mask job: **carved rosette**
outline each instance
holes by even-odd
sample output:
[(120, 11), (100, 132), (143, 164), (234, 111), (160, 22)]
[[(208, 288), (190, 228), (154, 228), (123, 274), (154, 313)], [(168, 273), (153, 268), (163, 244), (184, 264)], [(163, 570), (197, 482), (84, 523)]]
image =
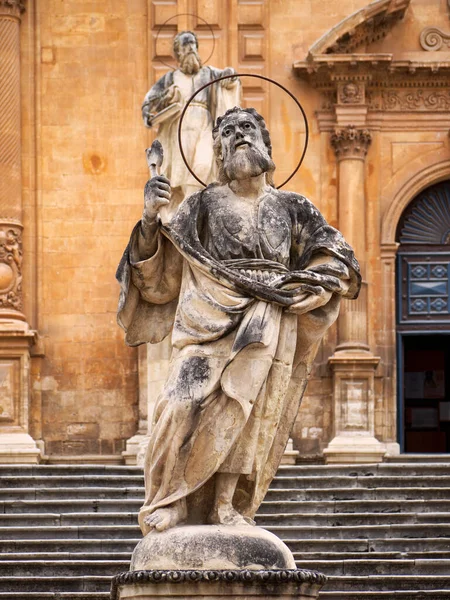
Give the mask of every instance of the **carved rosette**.
[(338, 160), (353, 158), (364, 159), (367, 153), (372, 138), (370, 132), (365, 129), (358, 129), (352, 125), (350, 125), (344, 128), (335, 129), (334, 133), (331, 136), (331, 144)]
[(8, 312), (21, 312), (23, 307), (22, 294), (22, 227), (19, 223), (13, 222), (0, 222), (0, 314), (6, 310)]
[(14, 17), (20, 19), (21, 15), (25, 10), (25, 0), (0, 0), (0, 18), (5, 17), (3, 16), (10, 17)]

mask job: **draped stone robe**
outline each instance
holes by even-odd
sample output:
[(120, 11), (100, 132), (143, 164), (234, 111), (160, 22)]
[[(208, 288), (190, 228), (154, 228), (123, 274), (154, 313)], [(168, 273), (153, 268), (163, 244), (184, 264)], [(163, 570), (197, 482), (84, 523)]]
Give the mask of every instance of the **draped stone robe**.
[[(216, 472), (240, 473), (233, 505), (245, 516), (253, 517), (277, 469), (297, 413), (314, 357), (323, 334), (336, 317), (341, 297), (356, 298), (360, 285), (359, 268), (352, 251), (339, 232), (328, 225), (315, 207), (302, 196), (273, 189), (256, 202), (244, 201), (216, 183), (184, 200), (168, 227), (159, 225), (156, 251), (152, 257), (141, 260), (139, 249), (140, 222), (135, 228), (116, 275), (122, 286), (118, 317), (129, 345), (160, 341), (171, 332), (173, 350), (168, 377), (155, 409), (154, 422), (145, 463), (146, 499), (140, 513), (140, 522), (144, 535), (148, 530), (142, 519), (156, 509), (186, 498), (193, 508), (189, 513), (191, 520), (204, 519), (212, 498), (204, 492)], [(312, 304), (322, 294), (325, 305), (311, 310)], [(298, 302), (296, 314), (287, 310)]]

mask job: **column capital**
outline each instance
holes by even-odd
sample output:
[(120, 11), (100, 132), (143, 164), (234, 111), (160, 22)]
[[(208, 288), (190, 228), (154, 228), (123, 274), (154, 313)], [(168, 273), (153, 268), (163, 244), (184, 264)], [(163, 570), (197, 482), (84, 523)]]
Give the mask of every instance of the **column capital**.
[(20, 20), (22, 13), (25, 12), (25, 0), (0, 0), (0, 18), (5, 17), (12, 17), (16, 18)]
[(353, 158), (364, 160), (371, 142), (372, 138), (370, 131), (366, 129), (358, 129), (353, 125), (349, 125), (343, 128), (336, 128), (334, 132), (331, 135), (330, 141), (338, 160)]

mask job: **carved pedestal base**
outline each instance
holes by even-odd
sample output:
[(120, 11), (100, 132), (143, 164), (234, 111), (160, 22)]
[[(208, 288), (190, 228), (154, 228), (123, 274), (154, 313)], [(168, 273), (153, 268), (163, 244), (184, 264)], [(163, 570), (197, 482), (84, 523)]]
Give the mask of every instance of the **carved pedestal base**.
[(29, 365), (30, 361), (29, 348), (35, 337), (35, 332), (29, 331), (25, 322), (11, 320), (7, 322), (4, 318), (0, 323), (0, 463), (29, 463), (36, 464), (40, 460), (41, 452), (28, 432), (29, 414)]
[(330, 358), (330, 363), (333, 370), (334, 414), (335, 436), (324, 451), (324, 455), (327, 463), (368, 463), (381, 462), (386, 452), (385, 446), (374, 437), (374, 373), (380, 359), (368, 353), (354, 354), (342, 352), (336, 354)]
[(117, 575), (112, 581), (111, 600), (145, 600), (177, 597), (181, 599), (220, 599), (226, 596), (245, 599), (262, 599), (272, 597), (303, 600), (317, 598), (320, 590), (326, 580), (325, 576), (317, 572), (297, 570), (291, 551), (277, 536), (259, 527), (214, 525), (184, 525), (161, 532), (152, 531), (139, 542), (132, 555), (130, 572)]
[(167, 600), (175, 598), (179, 600), (221, 600), (225, 597), (247, 600), (263, 600), (267, 598), (306, 600), (317, 598), (326, 579), (324, 575), (313, 571), (297, 570), (261, 570), (257, 571), (247, 570), (218, 570), (200, 571), (182, 570), (152, 571), (135, 571), (118, 575), (112, 580), (111, 600)]

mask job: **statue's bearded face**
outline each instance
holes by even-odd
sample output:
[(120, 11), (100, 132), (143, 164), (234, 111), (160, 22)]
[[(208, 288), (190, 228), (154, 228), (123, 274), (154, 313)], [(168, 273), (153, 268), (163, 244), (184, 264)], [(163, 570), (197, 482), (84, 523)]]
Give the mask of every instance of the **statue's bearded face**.
[(174, 52), (181, 71), (186, 74), (194, 74), (198, 72), (202, 65), (201, 59), (198, 52), (197, 41), (194, 35), (190, 32), (186, 32), (176, 37), (174, 44)]
[(224, 119), (220, 125), (220, 130), (223, 165), (223, 169), (228, 180), (239, 180), (257, 176), (273, 170), (275, 166), (267, 150), (258, 121), (250, 114), (243, 111)]

